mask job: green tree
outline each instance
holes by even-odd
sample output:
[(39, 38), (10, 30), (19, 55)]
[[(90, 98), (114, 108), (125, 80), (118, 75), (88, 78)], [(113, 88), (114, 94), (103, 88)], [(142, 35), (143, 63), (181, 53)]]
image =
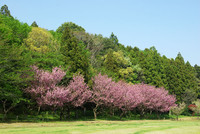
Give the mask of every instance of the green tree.
[(91, 68), (89, 61), (89, 53), (87, 49), (86, 50), (84, 44), (80, 42), (73, 36), (68, 27), (66, 27), (63, 33), (61, 40), (61, 53), (62, 53), (64, 57), (63, 59), (65, 63), (65, 64), (69, 65), (69, 70), (71, 78), (72, 77), (74, 73), (78, 73), (79, 71), (83, 76), (84, 74), (85, 79), (87, 82), (89, 81), (91, 76), (90, 75), (90, 66)]
[(196, 78), (198, 79), (196, 79), (198, 86), (197, 90), (198, 98), (200, 98), (200, 65), (199, 67), (196, 63), (194, 67), (194, 68), (196, 72)]
[[(28, 34), (28, 36), (24, 41), (24, 45), (25, 45), (32, 51), (41, 52), (39, 53), (44, 53), (52, 51), (56, 51), (58, 49), (59, 46), (60, 45), (54, 42), (52, 34), (48, 31), (42, 28), (36, 27), (32, 27), (32, 31)], [(52, 50), (53, 49), (55, 50)]]
[(143, 79), (143, 71), (137, 63), (137, 65), (133, 65), (131, 62), (130, 58), (123, 53), (125, 52), (119, 51), (116, 52), (111, 49), (109, 49), (109, 50), (105, 56), (104, 57), (104, 66), (108, 71), (113, 72), (114, 75), (110, 75), (116, 80), (123, 80), (127, 82), (134, 83), (138, 83), (142, 81)]
[(0, 14), (0, 42), (5, 42), (5, 41), (9, 44), (16, 44), (20, 45), (22, 44), (24, 39), (27, 38), (28, 34), (31, 30), (31, 27), (27, 26), (29, 25), (25, 23), (21, 23), (19, 20), (6, 16)]
[(38, 27), (37, 23), (36, 22), (35, 20), (31, 25), (33, 27)]
[(2, 15), (0, 15), (0, 68), (0, 100), (2, 103), (0, 104), (2, 109), (3, 109), (4, 115), (4, 120), (6, 117), (7, 113), (11, 111), (14, 108), (20, 103), (23, 101), (26, 101), (26, 97), (25, 99), (23, 95), (22, 89), (26, 87), (28, 83), (31, 78), (30, 70), (29, 65), (30, 67), (30, 59), (29, 55), (26, 55), (25, 50), (25, 48), (21, 45), (24, 38), (26, 38), (30, 29), (26, 24), (21, 23), (17, 20), (13, 18)]
[(164, 66), (162, 64), (162, 59), (160, 55), (155, 48), (156, 47), (152, 47), (149, 49), (145, 49), (144, 52), (140, 53), (140, 66), (144, 69), (145, 83), (157, 86), (157, 87), (161, 87), (164, 86), (164, 82), (163, 82), (165, 78), (164, 78), (165, 76), (163, 75), (164, 71)]
[(197, 115), (198, 113), (200, 117), (200, 100), (198, 99), (196, 99), (198, 100), (191, 102), (197, 106), (195, 107), (191, 107), (192, 111), (194, 111)]
[(117, 72), (118, 71), (118, 67), (114, 56), (113, 51), (114, 50), (110, 49), (109, 50), (106, 56), (105, 55), (104, 65), (107, 69), (113, 71), (113, 72)]
[(3, 5), (5, 6), (2, 6), (0, 12), (1, 14), (6, 16), (11, 17), (13, 18), (10, 13), (10, 10), (9, 10), (7, 5)]
[(174, 115), (176, 115), (176, 119), (178, 120), (178, 116), (182, 113), (183, 113), (186, 106), (185, 103), (182, 103), (178, 105), (179, 106), (173, 107), (171, 109), (171, 113)]
[(23, 93), (22, 89), (24, 89), (27, 85), (31, 77), (30, 76), (30, 67), (29, 69), (30, 63), (30, 58), (26, 55), (23, 54), (24, 49), (21, 45), (21, 47), (13, 45), (7, 45), (3, 44), (5, 45), (0, 45), (0, 76), (1, 74), (0, 81), (0, 98), (3, 109), (4, 115), (4, 120), (6, 117), (7, 113), (11, 111), (14, 108), (21, 102), (27, 100), (23, 97)]
[(194, 90), (190, 89), (186, 89), (185, 92), (182, 97), (185, 104), (187, 105), (192, 104), (192, 102), (196, 100), (198, 95)]
[(114, 45), (119, 45), (117, 36), (115, 36), (113, 32), (112, 32), (110, 36), (110, 38)]
[(56, 32), (61, 33), (63, 33), (66, 28), (66, 27), (70, 29), (72, 31), (85, 31), (85, 29), (80, 26), (79, 26), (76, 24), (72, 22), (66, 22), (64, 23), (59, 27), (58, 28), (56, 31)]
[(24, 46), (26, 46), (26, 53), (30, 55), (31, 57), (31, 64), (37, 65), (40, 68), (47, 70), (52, 70), (53, 67), (63, 66), (64, 64), (63, 60), (63, 56), (60, 51), (60, 44), (61, 34), (58, 33), (53, 31), (48, 31), (44, 29), (37, 27), (33, 27), (31, 32), (29, 33), (28, 38), (24, 39)]
[(196, 72), (196, 76), (199, 80), (200, 78), (200, 65), (199, 67), (196, 63), (194, 67), (194, 68)]

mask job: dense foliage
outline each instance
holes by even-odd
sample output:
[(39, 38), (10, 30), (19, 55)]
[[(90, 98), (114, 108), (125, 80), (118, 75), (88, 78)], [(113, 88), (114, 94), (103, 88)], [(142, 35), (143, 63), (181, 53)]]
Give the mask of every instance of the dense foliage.
[(177, 106), (175, 106), (171, 108), (171, 113), (175, 115), (176, 115), (176, 119), (178, 120), (178, 116), (182, 113), (183, 113), (186, 106), (185, 103), (181, 103)]
[(71, 22), (64, 22), (56, 31), (40, 28), (35, 21), (30, 26), (12, 17), (8, 8), (5, 4), (1, 9), (0, 14), (0, 106), (0, 111), (4, 116), (5, 120), (9, 112), (14, 115), (27, 114), (35, 114), (41, 111), (52, 111), (60, 114), (61, 119), (65, 116), (65, 112), (68, 111), (68, 117), (73, 114), (69, 113), (84, 111), (84, 115), (93, 112), (96, 119), (97, 114), (105, 114), (122, 116), (131, 112), (143, 116), (146, 114), (158, 113), (157, 114), (168, 112), (172, 106), (175, 106), (175, 102), (180, 103), (184, 102), (187, 106), (200, 97), (200, 66), (196, 65), (194, 67), (190, 65), (189, 61), (185, 62), (180, 52), (175, 59), (170, 59), (159, 54), (155, 47), (148, 48), (141, 50), (137, 47), (126, 46), (120, 43), (116, 35), (112, 32), (109, 38), (101, 35), (87, 33), (85, 29)]

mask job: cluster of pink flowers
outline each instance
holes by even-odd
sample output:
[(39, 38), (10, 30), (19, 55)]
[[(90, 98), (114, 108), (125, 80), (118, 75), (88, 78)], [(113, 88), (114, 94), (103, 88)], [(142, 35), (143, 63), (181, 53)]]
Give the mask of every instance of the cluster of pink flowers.
[(123, 111), (130, 111), (136, 108), (141, 109), (150, 110), (154, 111), (165, 112), (169, 111), (172, 106), (176, 106), (175, 101), (176, 103), (176, 99), (175, 96), (171, 95), (168, 94), (168, 91), (163, 88), (156, 88), (155, 86), (151, 86), (146, 84), (140, 84), (132, 85), (121, 81), (117, 82), (112, 81), (112, 79), (107, 77), (108, 76), (104, 75), (98, 74), (100, 75), (95, 76), (94, 80), (93, 91), (93, 95), (92, 100), (95, 104), (99, 106), (102, 105), (110, 107), (115, 107), (120, 109)]
[(70, 105), (76, 107), (81, 106), (90, 99), (91, 95), (91, 90), (90, 92), (89, 88), (85, 82), (83, 76), (79, 74), (73, 77), (73, 80), (71, 80), (68, 86), (59, 86), (58, 83), (62, 80), (66, 73), (66, 72), (61, 70), (60, 68), (56, 67), (52, 69), (52, 72), (50, 72), (39, 69), (35, 66), (31, 67), (35, 73), (34, 77), (35, 77), (34, 81), (32, 83), (31, 87), (27, 88), (26, 92), (30, 93), (30, 94), (34, 100), (35, 99), (39, 106), (44, 106), (46, 105), (55, 107), (53, 108), (59, 107), (63, 107), (65, 104)]
[(149, 110), (154, 111), (165, 112), (169, 111), (171, 107), (176, 105), (175, 103), (176, 99), (173, 95), (169, 95), (167, 90), (163, 88), (158, 88), (145, 84), (139, 84), (133, 85), (123, 82), (124, 81), (115, 82), (110, 78), (108, 76), (99, 74), (93, 78), (93, 86), (91, 91), (84, 81), (83, 75), (78, 74), (73, 76), (73, 80), (71, 80), (68, 86), (61, 86), (57, 84), (62, 80), (66, 73), (66, 72), (57, 67), (52, 69), (52, 72), (42, 70), (35, 66), (32, 67), (35, 73), (35, 79), (32, 84), (32, 86), (25, 90), (31, 94), (32, 98), (34, 98), (39, 105), (42, 106), (46, 105), (56, 107), (62, 107), (65, 105), (76, 107), (84, 106), (83, 104), (90, 101), (96, 104), (96, 109), (99, 106), (104, 106), (113, 109), (115, 108), (120, 109), (125, 112), (133, 110), (137, 108), (141, 110)]

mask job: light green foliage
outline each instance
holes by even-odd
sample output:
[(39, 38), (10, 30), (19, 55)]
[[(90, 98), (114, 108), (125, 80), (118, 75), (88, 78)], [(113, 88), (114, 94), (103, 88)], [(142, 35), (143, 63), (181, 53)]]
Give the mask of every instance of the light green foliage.
[(131, 63), (129, 61), (128, 57), (125, 57), (123, 52), (121, 51), (115, 52), (114, 50), (113, 55), (114, 57), (117, 65), (120, 67), (124, 68), (130, 65)]
[(3, 45), (5, 43), (9, 43), (11, 41), (12, 35), (12, 31), (6, 24), (2, 23), (2, 18), (0, 18), (1, 19), (0, 22), (0, 34), (1, 32), (0, 37), (0, 45)]
[(27, 24), (20, 23), (19, 21), (11, 17), (6, 16), (0, 14), (0, 67), (0, 97), (1, 105), (0, 105), (4, 114), (4, 120), (6, 117), (7, 113), (11, 111), (14, 108), (21, 102), (27, 100), (23, 96), (22, 88), (26, 87), (30, 79), (31, 78), (29, 69), (30, 63), (30, 57), (24, 53), (25, 49), (24, 48), (21, 44), (22, 44), (23, 39), (27, 37), (28, 33), (31, 29)]
[(134, 74), (134, 72), (133, 68), (129, 67), (125, 68), (127, 69), (120, 69), (119, 72), (120, 78), (125, 79), (123, 80), (134, 81), (132, 80), (136, 79), (137, 75)]
[(128, 67), (130, 63), (129, 63), (128, 59), (124, 57), (124, 53), (121, 51), (116, 52), (111, 50), (109, 51), (108, 51), (107, 55), (104, 56), (104, 64), (108, 69), (109, 70), (113, 70), (111, 71), (117, 72), (120, 68), (124, 68)]
[(56, 67), (64, 65), (63, 58), (63, 57), (60, 51), (60, 44), (61, 34), (53, 31), (48, 31), (44, 29), (37, 27), (33, 27), (31, 32), (29, 34), (28, 38), (24, 39), (25, 42), (24, 45), (27, 48), (26, 53), (30, 55), (31, 57), (31, 64), (37, 65), (40, 68), (46, 69), (47, 70), (51, 70), (53, 67), (58, 66)]
[(198, 113), (200, 117), (200, 99), (195, 100), (197, 101), (193, 101), (193, 105), (194, 104), (197, 106), (195, 107), (191, 107), (191, 108), (197, 115)]
[(176, 115), (178, 121), (178, 116), (182, 113), (183, 113), (186, 106), (185, 103), (182, 103), (177, 106), (171, 108), (171, 113), (174, 115)]
[(34, 51), (43, 53), (47, 52), (51, 51), (50, 50), (49, 46), (53, 45), (53, 38), (52, 34), (47, 31), (47, 30), (37, 27), (33, 27), (31, 32), (29, 33), (28, 38), (24, 40), (25, 45), (31, 50)]
[(28, 34), (31, 30), (31, 26), (30, 28), (26, 23), (22, 23), (15, 19), (10, 17), (5, 16), (0, 14), (0, 44), (4, 44), (2, 43), (21, 45), (23, 41), (24, 38), (27, 38)]
[(111, 76), (114, 77), (118, 77), (114, 79), (123, 80), (132, 83), (140, 83), (143, 78), (143, 70), (137, 65), (133, 66), (128, 56), (125, 56), (123, 52), (121, 51), (116, 51), (118, 52), (113, 51), (110, 49), (107, 54), (107, 55), (104, 56), (104, 66), (110, 71), (114, 72), (116, 74)]

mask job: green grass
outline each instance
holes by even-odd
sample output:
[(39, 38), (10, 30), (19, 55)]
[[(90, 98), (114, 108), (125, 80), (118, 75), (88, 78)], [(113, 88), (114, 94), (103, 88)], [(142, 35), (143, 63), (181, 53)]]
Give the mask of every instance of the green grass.
[(88, 121), (79, 121), (57, 122), (50, 122), (30, 123), (0, 123), (0, 134), (54, 134), (87, 134), (91, 133), (102, 134), (143, 134), (143, 133), (152, 134), (200, 134), (200, 121), (195, 118), (187, 117), (188, 118), (183, 118), (182, 117), (180, 121), (164, 120), (144, 120), (122, 121), (108, 121), (104, 120)]

